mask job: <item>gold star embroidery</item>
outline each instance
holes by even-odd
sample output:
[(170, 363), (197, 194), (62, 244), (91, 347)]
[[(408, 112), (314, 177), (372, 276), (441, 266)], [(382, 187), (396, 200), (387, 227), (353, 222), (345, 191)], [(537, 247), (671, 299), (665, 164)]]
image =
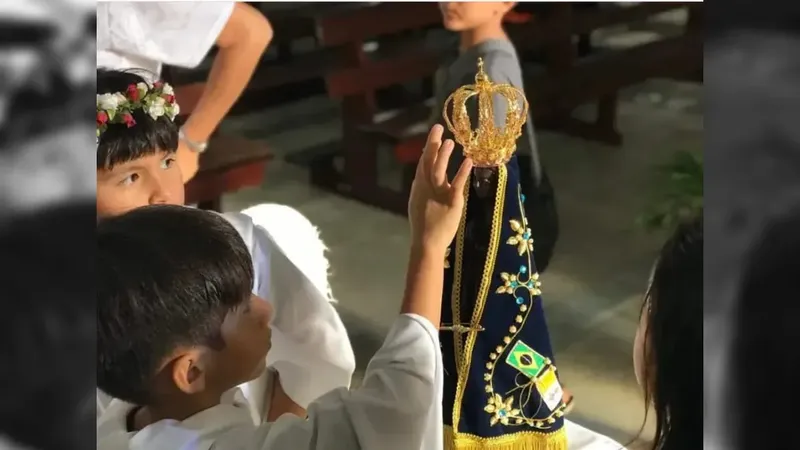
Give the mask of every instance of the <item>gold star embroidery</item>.
[(498, 422), (504, 425), (508, 425), (509, 421), (509, 416), (514, 416), (518, 415), (520, 411), (517, 409), (513, 409), (513, 397), (509, 397), (504, 400), (502, 398), (498, 393), (490, 396), (488, 403), (483, 410), (493, 415), (490, 419), (490, 425), (494, 427)]
[(533, 240), (531, 236), (531, 230), (524, 224), (519, 221), (511, 219), (510, 222), (511, 229), (516, 233), (516, 236), (512, 236), (505, 242), (508, 244), (517, 246), (517, 248), (519, 255), (523, 255), (527, 249), (527, 251), (533, 251)]

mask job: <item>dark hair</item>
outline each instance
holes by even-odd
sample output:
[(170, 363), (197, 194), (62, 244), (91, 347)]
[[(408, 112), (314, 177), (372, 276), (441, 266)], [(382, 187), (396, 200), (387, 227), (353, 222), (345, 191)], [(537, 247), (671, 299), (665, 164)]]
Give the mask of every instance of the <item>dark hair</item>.
[[(129, 128), (124, 124), (109, 124), (107, 128), (99, 138), (97, 150), (97, 169), (111, 168), (115, 165), (131, 161), (163, 151), (172, 152), (176, 151), (178, 146), (178, 125), (165, 115), (154, 120), (140, 108), (131, 112), (137, 124)], [(103, 69), (97, 69), (97, 95), (119, 92), (124, 93), (129, 85), (147, 81), (143, 77), (131, 71), (119, 71)]]
[[(737, 441), (742, 449), (759, 448), (780, 448), (786, 445), (786, 437), (753, 431), (764, 411), (779, 411), (783, 405), (795, 405), (799, 399), (797, 385), (800, 357), (796, 347), (800, 340), (800, 327), (797, 322), (800, 317), (800, 304), (797, 300), (797, 282), (800, 271), (800, 205), (795, 205), (794, 210), (780, 215), (764, 228), (764, 234), (753, 247), (745, 265), (734, 318), (735, 335), (730, 366), (735, 390), (731, 391), (738, 407)], [(796, 425), (792, 414), (778, 414), (770, 415), (770, 427), (790, 427)]]
[(0, 323), (0, 433), (21, 445), (39, 450), (82, 450), (94, 446), (96, 425), (94, 364), (96, 296), (95, 289), (95, 257), (89, 250), (95, 237), (96, 209), (93, 201), (54, 206), (9, 219), (0, 226), (0, 284), (3, 290)]
[(702, 417), (703, 397), (702, 375), (703, 371), (703, 229), (702, 216), (681, 224), (662, 248), (654, 270), (652, 282), (647, 293), (643, 312), (646, 316), (647, 331), (644, 337), (646, 351), (644, 383), (647, 403), (653, 405), (656, 415), (656, 433), (653, 448), (660, 450), (680, 450), (702, 446), (703, 421)]
[(183, 206), (155, 205), (135, 209), (120, 216), (101, 220), (97, 227), (98, 300), (97, 319), (97, 386), (111, 396), (139, 405), (151, 403), (152, 382), (160, 363), (178, 346), (205, 345), (218, 350), (224, 346), (220, 334), (220, 327), (226, 315), (249, 300), (254, 276), (250, 254), (238, 232), (221, 215)]

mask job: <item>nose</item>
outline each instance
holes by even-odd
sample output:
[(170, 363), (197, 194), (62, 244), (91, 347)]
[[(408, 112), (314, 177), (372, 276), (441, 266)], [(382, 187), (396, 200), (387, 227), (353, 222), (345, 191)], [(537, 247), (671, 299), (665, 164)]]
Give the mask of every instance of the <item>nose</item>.
[(170, 189), (162, 182), (156, 180), (155, 184), (155, 188), (151, 196), (150, 200), (150, 204), (173, 204), (174, 195)]

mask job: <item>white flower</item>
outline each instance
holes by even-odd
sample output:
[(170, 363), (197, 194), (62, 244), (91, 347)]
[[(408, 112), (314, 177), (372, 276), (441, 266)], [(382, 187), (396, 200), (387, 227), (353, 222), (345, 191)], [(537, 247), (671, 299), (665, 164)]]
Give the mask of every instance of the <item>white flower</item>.
[(149, 87), (146, 83), (142, 82), (138, 82), (136, 86), (141, 98), (143, 98), (146, 94), (149, 89)]
[(120, 103), (119, 99), (116, 94), (106, 93), (107, 94), (97, 95), (97, 105), (101, 109), (107, 111), (115, 111), (118, 107)]
[(162, 92), (165, 94), (170, 95), (174, 95), (174, 91), (171, 85), (164, 83), (162, 88)]
[(174, 120), (177, 115), (179, 115), (180, 111), (180, 107), (177, 103), (173, 103), (170, 107), (168, 111), (169, 116), (170, 120)]
[(165, 100), (161, 97), (153, 97), (146, 107), (146, 112), (155, 120), (164, 115), (166, 111), (165, 106)]
[(128, 100), (123, 93), (119, 92), (118, 92), (113, 95), (117, 98), (118, 104), (119, 105), (125, 105), (128, 101)]

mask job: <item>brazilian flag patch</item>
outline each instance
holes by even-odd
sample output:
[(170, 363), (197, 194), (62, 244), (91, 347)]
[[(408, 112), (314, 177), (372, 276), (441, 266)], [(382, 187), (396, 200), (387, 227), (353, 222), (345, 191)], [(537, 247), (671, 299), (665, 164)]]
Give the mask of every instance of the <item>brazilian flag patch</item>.
[(537, 377), (547, 368), (549, 364), (546, 358), (521, 341), (517, 341), (509, 353), (506, 359), (506, 363), (528, 377), (533, 379)]

